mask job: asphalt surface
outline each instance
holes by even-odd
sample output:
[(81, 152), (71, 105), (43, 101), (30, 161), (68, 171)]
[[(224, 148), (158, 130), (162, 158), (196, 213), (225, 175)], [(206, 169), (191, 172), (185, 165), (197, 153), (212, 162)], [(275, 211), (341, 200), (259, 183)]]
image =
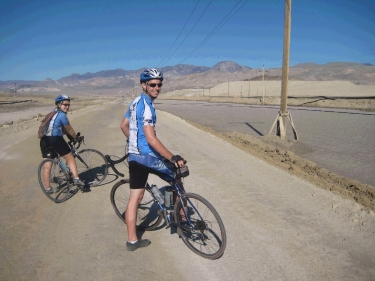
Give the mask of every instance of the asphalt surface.
[[(311, 149), (309, 153), (300, 155), (300, 156), (344, 177), (355, 179), (362, 183), (369, 184), (375, 187), (375, 113), (354, 110), (304, 107), (288, 107), (298, 134), (299, 141)], [(157, 109), (166, 111), (180, 117), (211, 128), (219, 132), (231, 132), (235, 131), (257, 137), (261, 137), (268, 134), (278, 114), (279, 106), (263, 106), (223, 103), (214, 103), (195, 101), (156, 100), (155, 105)], [(288, 121), (287, 126), (287, 139), (294, 140), (292, 130)]]

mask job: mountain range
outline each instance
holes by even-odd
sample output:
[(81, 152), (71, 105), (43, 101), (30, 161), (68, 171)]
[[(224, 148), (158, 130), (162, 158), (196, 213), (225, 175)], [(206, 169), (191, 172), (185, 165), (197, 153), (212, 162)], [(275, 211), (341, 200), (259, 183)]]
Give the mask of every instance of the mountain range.
[[(88, 92), (114, 92), (119, 90), (124, 91), (130, 91), (139, 85), (139, 74), (146, 68), (142, 68), (135, 70), (127, 70), (120, 68), (113, 70), (105, 70), (94, 73), (79, 74), (75, 73), (69, 76), (63, 77), (57, 80), (47, 79), (43, 81), (0, 81), (0, 91), (7, 92), (14, 92), (15, 86), (17, 92), (36, 92), (40, 93), (57, 92), (79, 92), (83, 93)], [(262, 69), (243, 66), (231, 61), (224, 61), (218, 63), (212, 67), (198, 66), (183, 64), (159, 68), (164, 73), (165, 79), (163, 89), (165, 91), (176, 89), (193, 88), (209, 88), (221, 83), (229, 81), (254, 80), (281, 80), (282, 70), (281, 68)], [(289, 68), (289, 80), (316, 81), (328, 81), (339, 80), (348, 81), (358, 84), (375, 84), (375, 66), (371, 64), (365, 64), (345, 62), (333, 62), (325, 64), (306, 63), (298, 64)]]

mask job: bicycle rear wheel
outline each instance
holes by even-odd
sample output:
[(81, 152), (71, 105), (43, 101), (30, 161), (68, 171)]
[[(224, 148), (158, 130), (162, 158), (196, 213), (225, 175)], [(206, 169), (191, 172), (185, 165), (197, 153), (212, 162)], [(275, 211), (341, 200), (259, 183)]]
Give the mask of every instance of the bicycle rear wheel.
[(58, 161), (59, 160), (47, 159), (42, 161), (38, 168), (38, 177), (41, 189), (48, 198), (56, 203), (60, 203), (68, 199), (70, 192), (70, 178), (65, 174)]
[(205, 199), (199, 195), (191, 193), (185, 193), (181, 196), (187, 206), (187, 215), (191, 222), (191, 226), (187, 223), (184, 215), (180, 214), (182, 211), (182, 205), (180, 200), (176, 202), (174, 210), (174, 222), (184, 225), (184, 227), (177, 227), (177, 232), (181, 237), (184, 243), (195, 253), (205, 258), (212, 259), (216, 259), (223, 255), (226, 245), (226, 232), (222, 221), (219, 215), (212, 205)]
[(90, 186), (95, 186), (100, 184), (104, 180), (107, 175), (108, 171), (108, 165), (107, 160), (102, 153), (96, 150), (92, 149), (85, 149), (78, 152), (78, 155), (76, 155), (76, 160), (77, 168), (79, 175), (80, 179)]
[[(162, 219), (162, 214), (159, 210), (159, 208), (153, 199), (149, 192), (145, 191), (144, 197), (138, 207), (136, 225), (137, 229), (142, 230), (149, 231), (155, 229), (161, 223)], [(114, 209), (117, 216), (125, 223), (125, 211), (128, 203), (130, 192), (129, 180), (125, 179), (117, 182), (113, 187), (111, 191), (110, 197), (111, 203)]]

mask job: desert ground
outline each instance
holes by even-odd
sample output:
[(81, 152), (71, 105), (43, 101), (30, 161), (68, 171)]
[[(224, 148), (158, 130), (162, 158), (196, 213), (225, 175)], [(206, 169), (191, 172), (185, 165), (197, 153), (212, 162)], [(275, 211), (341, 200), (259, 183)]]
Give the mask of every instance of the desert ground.
[[(229, 142), (254, 156), (332, 192), (339, 194), (345, 198), (350, 198), (361, 204), (369, 210), (375, 210), (375, 187), (350, 179), (340, 176), (334, 173), (300, 157), (293, 153), (296, 146), (295, 142), (289, 142), (289, 146), (285, 151), (285, 141), (281, 147), (279, 137), (271, 137), (259, 139), (239, 133), (224, 134), (216, 132), (210, 128), (188, 121), (193, 125), (200, 129), (210, 133)], [(366, 111), (375, 111), (375, 85), (357, 85), (347, 81), (291, 81), (288, 90), (288, 105), (318, 107), (355, 109)], [(279, 95), (281, 88), (280, 81), (239, 81), (237, 82), (223, 83), (211, 88), (210, 93), (206, 90), (188, 89), (174, 91), (160, 94), (159, 99), (194, 100), (202, 100), (210, 102), (225, 102), (264, 105), (280, 105), (280, 99)], [(0, 129), (0, 135), (9, 134), (26, 126), (34, 126), (40, 122), (42, 116), (54, 108), (53, 97), (57, 94), (20, 94), (16, 95), (3, 93), (0, 97)], [(71, 111), (98, 104), (118, 98), (118, 96), (104, 94), (95, 96), (81, 95), (73, 98)], [(318, 93), (325, 93), (319, 96)]]
[[(103, 184), (84, 193), (78, 193), (64, 203), (55, 204), (44, 195), (38, 185), (36, 169), (41, 160), (36, 133), (39, 122), (36, 118), (3, 126), (0, 131), (1, 149), (0, 171), (1, 175), (0, 204), (0, 280), (144, 280), (148, 279), (157, 280), (274, 280), (374, 280), (375, 274), (374, 266), (375, 216), (374, 212), (353, 200), (324, 189), (257, 158), (209, 131), (202, 130), (171, 114), (162, 111), (158, 113), (158, 135), (169, 148), (177, 154), (186, 155), (191, 175), (183, 181), (190, 192), (201, 194), (213, 204), (224, 221), (228, 238), (226, 251), (220, 259), (212, 261), (198, 257), (185, 246), (176, 234), (171, 234), (169, 229), (161, 228), (156, 231), (141, 233), (142, 237), (151, 239), (151, 246), (132, 253), (126, 251), (126, 228), (114, 213), (109, 198), (111, 188), (118, 179), (113, 173), (109, 174)], [(103, 97), (99, 103), (88, 105), (72, 111), (68, 116), (74, 128), (85, 133), (85, 147), (98, 149), (105, 154), (121, 156), (124, 152), (124, 137), (118, 126), (130, 100), (121, 98), (107, 100)], [(163, 189), (166, 184), (151, 176), (151, 180)], [(125, 165), (119, 171), (126, 172)]]

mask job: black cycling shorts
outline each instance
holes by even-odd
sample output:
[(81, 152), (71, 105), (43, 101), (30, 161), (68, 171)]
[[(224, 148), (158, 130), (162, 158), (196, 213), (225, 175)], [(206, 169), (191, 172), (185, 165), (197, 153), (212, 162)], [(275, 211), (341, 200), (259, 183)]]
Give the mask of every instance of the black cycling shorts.
[(151, 173), (156, 175), (165, 180), (166, 174), (155, 170), (150, 168), (135, 161), (129, 161), (129, 171), (130, 189), (140, 189), (145, 188), (148, 179), (148, 175)]
[(70, 147), (68, 145), (62, 136), (44, 136), (40, 141), (40, 147), (43, 158), (55, 158), (58, 156), (55, 154), (55, 150), (60, 156), (64, 156), (70, 153), (71, 151)]

